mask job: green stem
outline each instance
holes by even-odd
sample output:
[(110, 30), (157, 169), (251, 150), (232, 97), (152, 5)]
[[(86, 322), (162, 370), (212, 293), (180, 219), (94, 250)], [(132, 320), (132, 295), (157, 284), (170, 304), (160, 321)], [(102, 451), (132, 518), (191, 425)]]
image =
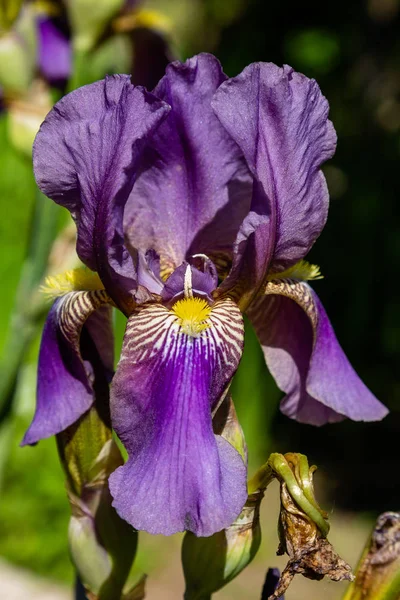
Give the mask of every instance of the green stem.
[(55, 236), (58, 217), (58, 208), (44, 196), (41, 192), (37, 191), (36, 199), (26, 259), (24, 263), (17, 292), (16, 302), (11, 319), (10, 328), (5, 348), (3, 364), (1, 366), (0, 389), (0, 423), (10, 412), (19, 369), (31, 342), (36, 332), (37, 324), (47, 310), (44, 300), (36, 295), (37, 289), (46, 269), (51, 246)]
[(248, 482), (248, 494), (250, 495), (259, 490), (265, 490), (271, 482), (275, 477), (275, 475), (270, 465), (268, 460), (256, 473)]

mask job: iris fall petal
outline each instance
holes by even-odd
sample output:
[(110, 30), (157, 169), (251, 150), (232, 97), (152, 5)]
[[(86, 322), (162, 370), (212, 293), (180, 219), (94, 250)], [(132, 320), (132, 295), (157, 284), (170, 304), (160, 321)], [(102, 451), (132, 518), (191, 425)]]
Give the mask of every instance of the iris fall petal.
[(277, 285), (273, 282), (267, 285), (268, 295), (256, 302), (250, 309), (248, 313), (263, 348), (267, 364), (280, 389), (287, 394), (281, 404), (282, 412), (297, 421), (317, 425), (338, 421), (346, 417), (356, 421), (372, 421), (382, 419), (388, 412), (385, 406), (379, 402), (360, 379), (350, 364), (337, 340), (331, 324), (318, 297), (308, 284), (297, 282), (290, 283), (286, 282)]
[(240, 455), (225, 439), (213, 433), (211, 412), (223, 395), (239, 363), (243, 341), (243, 324), (241, 314), (230, 300), (214, 305), (210, 315), (210, 326), (195, 337), (183, 333), (174, 314), (161, 305), (149, 306), (132, 315), (128, 323), (121, 359), (111, 389), (111, 412), (114, 428), (128, 450), (128, 462), (110, 476), (110, 489), (114, 499), (114, 505), (121, 517), (138, 529), (167, 535), (187, 529), (201, 536), (207, 536), (228, 526), (241, 511), (247, 496), (246, 468)]
[[(80, 339), (83, 327), (90, 337), (99, 356), (105, 371), (111, 374), (113, 366), (113, 340), (110, 313), (108, 307), (102, 306), (109, 299), (103, 290), (96, 292), (72, 292), (56, 300), (48, 315), (42, 337), (39, 356), (36, 411), (32, 422), (24, 437), (22, 445), (31, 444), (62, 431), (75, 422), (85, 412), (89, 409), (95, 399), (92, 384), (92, 374), (91, 357), (82, 357), (80, 346)], [(95, 309), (101, 309), (95, 314)]]

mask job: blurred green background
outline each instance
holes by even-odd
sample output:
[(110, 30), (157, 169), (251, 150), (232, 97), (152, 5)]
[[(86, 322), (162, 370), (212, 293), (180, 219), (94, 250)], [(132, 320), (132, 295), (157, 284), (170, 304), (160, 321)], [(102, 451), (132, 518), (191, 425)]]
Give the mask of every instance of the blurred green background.
[[(251, 470), (261, 464), (271, 451), (301, 451), (320, 467), (319, 494), (326, 508), (338, 512), (337, 530), (342, 534), (341, 549), (352, 546), (354, 536), (367, 530), (358, 524), (372, 522), (379, 512), (399, 509), (398, 436), (400, 432), (399, 384), (399, 294), (396, 278), (400, 265), (400, 237), (397, 205), (400, 197), (400, 3), (396, 0), (369, 0), (333, 3), (202, 0), (143, 2), (144, 8), (155, 9), (169, 18), (173, 33), (166, 54), (184, 58), (202, 50), (213, 51), (222, 62), (225, 72), (232, 77), (254, 60), (289, 64), (306, 75), (316, 78), (329, 101), (339, 142), (337, 152), (325, 169), (331, 196), (330, 216), (326, 228), (308, 258), (321, 266), (325, 278), (314, 285), (328, 312), (342, 346), (363, 380), (392, 413), (381, 423), (367, 424), (346, 422), (318, 429), (290, 421), (278, 412), (280, 393), (269, 376), (253, 333), (247, 330), (245, 355), (233, 385), (233, 396), (249, 447)], [(37, 447), (20, 449), (18, 445), (32, 416), (35, 399), (35, 371), (43, 312), (38, 311), (36, 327), (31, 331), (26, 315), (35, 303), (35, 287), (40, 280), (52, 240), (68, 221), (67, 215), (36, 193), (28, 147), (15, 132), (13, 113), (27, 90), (8, 93), (3, 84), (3, 105), (0, 120), (0, 270), (1, 292), (0, 331), (1, 382), (0, 423), (0, 556), (55, 580), (72, 583), (73, 575), (66, 548), (66, 532), (69, 510), (54, 440), (42, 441)], [(151, 72), (150, 80), (165, 63), (154, 54), (166, 48), (164, 34), (143, 43), (140, 31), (116, 33), (105, 28), (90, 50), (90, 60), (82, 60), (82, 49), (76, 44), (73, 80), (49, 91), (54, 99), (69, 88), (98, 78), (107, 72), (137, 70), (139, 58)], [(147, 569), (165, 560), (156, 543), (148, 538), (139, 559)], [(276, 510), (266, 508), (262, 519), (276, 523)], [(256, 566), (261, 572), (270, 566), (262, 552)], [(275, 540), (268, 534), (268, 556), (273, 555)], [(0, 51), (0, 80), (7, 63)], [(117, 340), (124, 324), (116, 318)], [(178, 556), (179, 542), (170, 542)], [(287, 598), (301, 598), (292, 589)], [(38, 222), (43, 236), (37, 241)], [(65, 30), (75, 34), (68, 21)], [(256, 589), (248, 597), (260, 597)], [(351, 555), (361, 549), (362, 539)], [(41, 80), (34, 68), (32, 77)]]

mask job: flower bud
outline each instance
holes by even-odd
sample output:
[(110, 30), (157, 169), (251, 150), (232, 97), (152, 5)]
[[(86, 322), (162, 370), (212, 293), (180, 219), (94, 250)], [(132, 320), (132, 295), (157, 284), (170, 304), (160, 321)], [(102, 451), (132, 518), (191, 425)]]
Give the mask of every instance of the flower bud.
[(351, 568), (344, 560), (340, 558), (326, 538), (329, 528), (326, 514), (319, 506), (314, 496), (312, 476), (316, 467), (309, 468), (307, 459), (303, 454), (289, 453), (284, 455), (272, 454), (267, 464), (272, 474), (280, 481), (281, 507), (278, 528), (280, 540), (278, 554), (288, 554), (289, 560), (282, 574), (275, 590), (268, 600), (278, 600), (287, 589), (295, 575), (299, 573), (308, 578), (319, 580), (326, 576), (335, 581), (353, 579)]
[(29, 58), (29, 54), (21, 37), (16, 32), (12, 31), (0, 38), (0, 83), (7, 95), (18, 95), (24, 93), (28, 88), (33, 76), (33, 66), (32, 62)]
[(77, 498), (70, 496), (70, 500), (73, 512), (69, 522), (68, 533), (69, 548), (72, 561), (78, 571), (84, 585), (85, 589), (89, 589), (93, 593), (97, 594), (105, 580), (110, 576), (112, 569), (112, 564), (111, 559), (106, 550), (99, 541), (96, 529), (94, 516), (86, 505)]
[(109, 474), (123, 462), (118, 448), (112, 439), (108, 439), (94, 462), (89, 467), (82, 447), (78, 443), (73, 452), (66, 453), (69, 458), (68, 467), (71, 473), (70, 478), (75, 488), (79, 490), (79, 497), (70, 490), (69, 497), (72, 514), (70, 521), (68, 534), (71, 557), (80, 579), (90, 598), (94, 600), (101, 591), (101, 597), (117, 597), (123, 600), (138, 600), (144, 597), (144, 578), (131, 568), (136, 554), (138, 537), (137, 532), (118, 516), (112, 505), (112, 501), (107, 482)]
[[(57, 436), (58, 448), (62, 464), (67, 475), (67, 486), (72, 515), (69, 527), (69, 543), (72, 560), (89, 599), (95, 600), (101, 591), (100, 597), (127, 600), (139, 600), (144, 597), (144, 579), (139, 577), (133, 566), (137, 548), (138, 534), (130, 525), (119, 517), (112, 505), (112, 500), (108, 486), (108, 476), (123, 463), (120, 451), (112, 437), (108, 414), (104, 405), (108, 389), (102, 389), (99, 380), (96, 390), (96, 402), (79, 420)], [(106, 381), (101, 381), (102, 386), (106, 386)]]
[(12, 30), (0, 36), (0, 84), (6, 97), (12, 97), (19, 96), (27, 91), (33, 79), (35, 69), (36, 55), (36, 27), (34, 13), (29, 5), (22, 9)]
[(395, 600), (400, 598), (400, 513), (386, 512), (379, 516), (371, 536), (362, 555), (357, 569), (355, 581), (349, 587), (343, 600)]
[(240, 515), (230, 527), (207, 538), (198, 538), (191, 533), (186, 533), (182, 548), (182, 561), (186, 585), (185, 600), (197, 600), (209, 598), (211, 594), (217, 591), (238, 575), (253, 559), (259, 548), (261, 540), (261, 532), (259, 520), (259, 509), (263, 496), (263, 492), (257, 492), (249, 497)]

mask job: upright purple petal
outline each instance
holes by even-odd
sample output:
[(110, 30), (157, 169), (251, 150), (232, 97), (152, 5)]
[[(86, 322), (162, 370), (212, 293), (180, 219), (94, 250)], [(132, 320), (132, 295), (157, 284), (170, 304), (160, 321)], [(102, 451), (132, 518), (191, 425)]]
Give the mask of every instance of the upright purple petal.
[(321, 425), (325, 423), (339, 421), (346, 417), (356, 421), (372, 421), (382, 419), (388, 412), (385, 406), (378, 401), (360, 379), (350, 364), (336, 338), (332, 326), (320, 301), (314, 291), (306, 283), (296, 283), (283, 295), (278, 295), (279, 283), (271, 294), (257, 301), (251, 308), (248, 313), (263, 348), (267, 364), (279, 387), (287, 394), (281, 404), (281, 409), (284, 414), (300, 422)]
[(40, 189), (56, 202), (69, 210), (76, 222), (78, 231), (77, 251), (82, 261), (90, 268), (98, 272), (109, 292), (117, 303), (122, 304), (125, 290), (136, 289), (135, 272), (132, 260), (123, 244), (122, 215), (125, 203), (133, 184), (145, 141), (165, 116), (168, 106), (141, 88), (132, 85), (128, 76), (116, 75), (75, 90), (59, 101), (46, 118), (36, 137), (33, 153), (35, 176)]
[(38, 59), (40, 69), (45, 78), (52, 83), (57, 83), (65, 81), (69, 78), (71, 72), (72, 54), (72, 49), (71, 44), (67, 37), (56, 24), (53, 20), (45, 16), (39, 16), (37, 20), (38, 38), (38, 50), (39, 54)]
[[(82, 414), (88, 410), (94, 401), (93, 378), (93, 352), (97, 353), (106, 373), (111, 375), (113, 367), (113, 337), (109, 307), (101, 307), (108, 300), (103, 290), (98, 292), (73, 292), (57, 299), (49, 312), (42, 335), (38, 366), (37, 397), (36, 411), (32, 422), (24, 437), (22, 445), (31, 444), (62, 431), (75, 422)], [(88, 352), (82, 355), (80, 342), (82, 327), (93, 343)], [(93, 312), (98, 309), (98, 313)]]
[(246, 468), (238, 452), (223, 438), (213, 433), (211, 413), (226, 389), (239, 363), (243, 341), (243, 322), (240, 312), (230, 299), (214, 305), (209, 316), (209, 327), (193, 338), (183, 332), (173, 312), (161, 305), (150, 305), (134, 312), (128, 322), (121, 359), (111, 387), (111, 410), (113, 426), (128, 451), (129, 457), (127, 463), (112, 474), (109, 481), (117, 512), (137, 529), (167, 535), (188, 529), (199, 536), (208, 536), (230, 525), (240, 512), (247, 498)]
[(167, 102), (173, 109), (152, 138), (151, 145), (146, 151), (146, 160), (129, 198), (124, 219), (125, 232), (131, 246), (145, 251), (150, 248), (155, 249), (162, 257), (167, 256), (177, 267), (191, 254), (223, 250), (230, 250), (241, 222), (248, 211), (251, 193), (249, 175), (239, 149), (219, 122), (211, 108), (211, 100), (216, 90), (226, 78), (217, 59), (207, 54), (200, 54), (183, 63), (175, 62), (168, 66), (166, 74), (154, 91), (156, 95)]
[(333, 127), (328, 118), (328, 104), (315, 81), (295, 72), (288, 66), (280, 68), (270, 63), (255, 63), (246, 68), (240, 75), (223, 83), (215, 94), (213, 105), (216, 115), (243, 152), (255, 180), (252, 209), (262, 219), (259, 227), (249, 231), (249, 237), (256, 237), (246, 252), (250, 253), (249, 263), (253, 262), (258, 272), (265, 274), (268, 267), (278, 271), (295, 263), (306, 254), (320, 233), (326, 221), (329, 200), (326, 183), (319, 166), (335, 152), (336, 137)]

